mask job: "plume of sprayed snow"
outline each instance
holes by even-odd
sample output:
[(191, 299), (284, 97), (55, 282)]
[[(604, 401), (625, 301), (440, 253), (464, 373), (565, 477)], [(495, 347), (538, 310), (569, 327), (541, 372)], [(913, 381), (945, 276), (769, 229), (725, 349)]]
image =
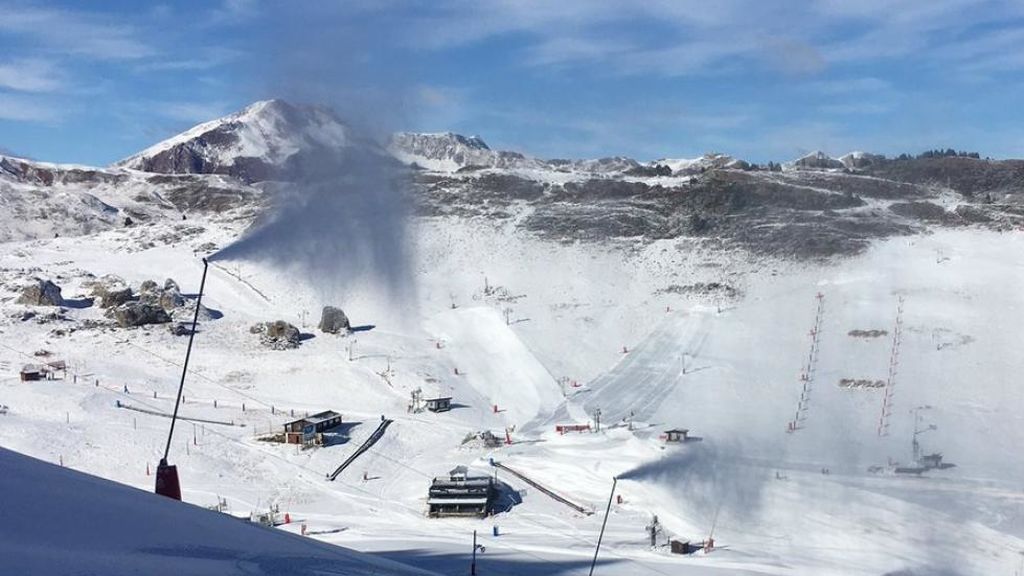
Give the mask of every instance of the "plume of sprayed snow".
[(402, 60), (393, 54), (393, 27), (386, 16), (371, 5), (319, 3), (297, 5), (293, 3), (267, 3), (261, 9), (264, 24), (246, 49), (253, 56), (248, 65), (265, 97), (282, 98), (294, 102), (312, 102), (331, 108), (346, 125), (348, 146), (342, 151), (326, 150), (294, 156), (284, 170), (270, 208), (244, 236), (213, 256), (213, 260), (248, 260), (277, 267), (314, 291), (325, 303), (345, 305), (346, 298), (354, 289), (385, 293), (390, 303), (401, 309), (411, 307), (415, 291), (410, 263), (407, 196), (404, 186), (409, 180), (404, 169), (378, 146), (404, 120), (406, 95), (412, 91)]
[(294, 181), (282, 183), (266, 213), (240, 239), (211, 256), (211, 260), (244, 260), (268, 265), (286, 272), (298, 281), (309, 285), (325, 301), (337, 301), (356, 283), (369, 283), (382, 289), (390, 299), (404, 303), (410, 302), (413, 290), (409, 263), (405, 179), (397, 164), (368, 145), (358, 145), (338, 154), (325, 152), (320, 156), (306, 159), (301, 166), (289, 166)]
[(709, 517), (716, 515), (721, 510), (739, 518), (746, 518), (756, 514), (760, 507), (764, 484), (768, 479), (768, 471), (764, 468), (743, 463), (742, 453), (738, 446), (715, 443), (707, 440), (699, 443), (689, 444), (661, 459), (643, 464), (618, 476), (619, 479), (628, 479), (660, 485), (686, 500), (688, 506), (700, 514)]

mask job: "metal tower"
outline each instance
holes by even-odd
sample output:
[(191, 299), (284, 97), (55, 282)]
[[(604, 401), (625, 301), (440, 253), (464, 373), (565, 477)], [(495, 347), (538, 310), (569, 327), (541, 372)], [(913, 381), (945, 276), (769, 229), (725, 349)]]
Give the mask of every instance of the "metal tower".
[(883, 393), (883, 401), (876, 434), (880, 437), (888, 436), (890, 419), (893, 408), (893, 397), (898, 369), (903, 323), (902, 319), (904, 304), (904, 300), (902, 296), (898, 300), (896, 319), (894, 325), (892, 342), (887, 377)]
[(820, 292), (816, 295), (817, 303), (814, 324), (809, 333), (810, 343), (808, 354), (800, 375), (801, 391), (796, 411), (794, 417), (787, 425), (786, 432), (791, 433), (801, 429), (806, 420), (809, 404), (811, 390), (816, 372), (816, 366), (819, 354), (820, 336), (823, 323), (824, 305), (824, 295)]

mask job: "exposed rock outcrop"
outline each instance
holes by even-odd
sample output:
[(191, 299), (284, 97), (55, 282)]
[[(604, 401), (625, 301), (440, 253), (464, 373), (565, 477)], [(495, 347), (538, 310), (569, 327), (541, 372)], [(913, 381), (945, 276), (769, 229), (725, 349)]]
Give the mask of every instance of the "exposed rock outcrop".
[(132, 327), (150, 324), (157, 324), (171, 322), (171, 317), (163, 309), (158, 306), (139, 301), (132, 301), (113, 308), (113, 317), (120, 327)]
[(260, 334), (260, 341), (263, 345), (276, 350), (282, 350), (296, 348), (300, 345), (300, 331), (293, 325), (282, 320), (277, 321), (261, 323), (255, 325), (250, 328), (250, 333), (256, 334)]
[(51, 281), (36, 278), (33, 283), (25, 287), (17, 300), (17, 303), (35, 306), (60, 306), (64, 305), (64, 301), (61, 295), (61, 288)]
[(325, 306), (322, 311), (321, 319), (318, 328), (323, 332), (332, 334), (347, 333), (351, 328), (350, 322), (345, 313), (339, 308), (332, 306)]

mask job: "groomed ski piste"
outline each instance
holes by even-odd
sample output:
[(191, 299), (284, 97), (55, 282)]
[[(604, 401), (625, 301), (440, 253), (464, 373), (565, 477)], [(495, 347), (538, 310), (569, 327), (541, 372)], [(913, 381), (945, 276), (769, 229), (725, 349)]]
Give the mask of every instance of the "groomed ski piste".
[[(595, 574), (1013, 574), (1024, 552), (1024, 457), (1024, 400), (1016, 379), (1024, 370), (1014, 336), (1024, 322), (1024, 236), (966, 229), (882, 241), (860, 256), (822, 265), (755, 260), (670, 240), (629, 247), (545, 242), (470, 221), (425, 218), (413, 229), (415, 297), (399, 304), (372, 281), (334, 290), (259, 263), (226, 261), (211, 267), (203, 303), (224, 316), (200, 323), (181, 415), (230, 425), (180, 422), (169, 460), (179, 467), (184, 501), (204, 507), (226, 501), (228, 514), (247, 517), (276, 506), (292, 520), (278, 529), (366, 553), (445, 574), (468, 572), (473, 530), (487, 551), (478, 555), (478, 574), (587, 574), (614, 476), (619, 480)], [(22, 321), (11, 298), (1, 324), (0, 447), (151, 492), (168, 419), (117, 408), (117, 402), (156, 411), (170, 412), (186, 341), (163, 328), (81, 329), (56, 337), (57, 324)], [(136, 251), (126, 231), (4, 244), (0, 267), (55, 279), (68, 299), (84, 295), (82, 273), (120, 275), (133, 284), (173, 277), (187, 294), (196, 292), (202, 267), (194, 247), (209, 240), (225, 246), (239, 231), (225, 220), (186, 242)], [(492, 457), (594, 513), (580, 513), (500, 471), (497, 478), (519, 492), (521, 503), (488, 519), (427, 518), (426, 497), (430, 480), (461, 464), (480, 474), (493, 474)], [(306, 450), (256, 439), (302, 414), (332, 409), (343, 414), (346, 434), (322, 448)], [(891, 330), (899, 296), (906, 301), (901, 353), (888, 436), (877, 433), (883, 390), (839, 386), (842, 379), (885, 380), (892, 346), (888, 337), (851, 337), (851, 330)], [(940, 451), (956, 468), (909, 476), (888, 474), (889, 462), (911, 462), (912, 408), (922, 405), (935, 429), (919, 438), (927, 452)], [(800, 429), (786, 433), (798, 402), (817, 293), (826, 295), (814, 385)], [(253, 323), (284, 318), (313, 336), (295, 350), (267, 350), (248, 329)], [(17, 372), (42, 348), (69, 362), (68, 379), (20, 383)], [(339, 338), (314, 328), (321, 305), (340, 305), (355, 324), (374, 327)], [(665, 292), (666, 286), (725, 280), (743, 292), (729, 300)], [(325, 478), (373, 433), (383, 417), (393, 420), (384, 435), (332, 483)], [(410, 393), (419, 387), (429, 396), (452, 396), (451, 412), (409, 412)], [(708, 554), (672, 555), (663, 544), (670, 538), (698, 543), (713, 535), (717, 548)], [(596, 409), (601, 409), (601, 431), (558, 434), (555, 424), (589, 424)], [(686, 428), (702, 441), (669, 446), (660, 437), (669, 428)], [(463, 440), (484, 429), (512, 442), (496, 449)], [(93, 308), (69, 308), (66, 314), (78, 321), (102, 316)], [(653, 549), (645, 528), (655, 514), (663, 528)]]

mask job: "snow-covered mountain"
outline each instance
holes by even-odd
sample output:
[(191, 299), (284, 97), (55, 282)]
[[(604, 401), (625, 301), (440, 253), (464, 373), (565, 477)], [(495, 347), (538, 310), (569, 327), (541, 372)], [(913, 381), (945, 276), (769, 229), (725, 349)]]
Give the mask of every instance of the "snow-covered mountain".
[(841, 169), (845, 167), (843, 162), (829, 156), (825, 153), (821, 151), (814, 151), (797, 159), (792, 162), (792, 166), (798, 169)]
[(479, 136), (465, 136), (449, 132), (441, 133), (419, 133), (403, 132), (393, 135), (387, 147), (391, 154), (404, 163), (439, 172), (455, 172), (461, 169), (472, 168), (512, 168), (536, 166), (540, 162), (517, 152), (491, 150)]
[(178, 222), (192, 214), (203, 213), (229, 218), (252, 218), (265, 199), (264, 189), (218, 174), (154, 174), (119, 168), (99, 168), (76, 165), (54, 164), (0, 156), (0, 201), (4, 207), (0, 214), (0, 241), (53, 237), (57, 235), (74, 236), (168, 220)]
[(281, 100), (258, 101), (236, 113), (194, 127), (179, 135), (163, 141), (119, 162), (115, 166), (150, 172), (174, 174), (186, 173), (227, 174), (246, 182), (255, 182), (289, 176), (288, 167), (306, 157), (343, 155), (349, 147), (369, 145), (364, 141), (356, 141), (351, 129), (328, 109), (312, 106), (296, 106)]
[(694, 159), (666, 158), (653, 161), (650, 165), (664, 165), (671, 169), (673, 174), (678, 175), (698, 174), (707, 170), (720, 169), (748, 169), (751, 165), (745, 161), (722, 153), (709, 153)]
[(867, 168), (885, 161), (885, 156), (861, 151), (853, 151), (841, 156), (838, 160), (848, 169), (854, 170)]

